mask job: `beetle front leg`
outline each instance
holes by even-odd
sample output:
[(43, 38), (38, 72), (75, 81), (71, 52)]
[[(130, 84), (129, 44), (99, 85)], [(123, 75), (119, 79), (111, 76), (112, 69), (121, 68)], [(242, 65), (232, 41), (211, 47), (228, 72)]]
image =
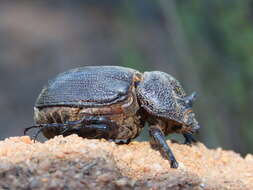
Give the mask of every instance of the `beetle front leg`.
[(192, 143), (196, 143), (198, 141), (194, 139), (192, 135), (193, 134), (187, 133), (183, 134), (183, 135), (185, 139), (184, 144), (191, 145)]
[(178, 163), (175, 158), (172, 152), (165, 139), (165, 137), (161, 129), (157, 126), (152, 126), (149, 131), (149, 133), (152, 139), (152, 141), (150, 141), (151, 145), (156, 146), (157, 146), (162, 154), (163, 155), (170, 161), (170, 164), (171, 168), (178, 168)]

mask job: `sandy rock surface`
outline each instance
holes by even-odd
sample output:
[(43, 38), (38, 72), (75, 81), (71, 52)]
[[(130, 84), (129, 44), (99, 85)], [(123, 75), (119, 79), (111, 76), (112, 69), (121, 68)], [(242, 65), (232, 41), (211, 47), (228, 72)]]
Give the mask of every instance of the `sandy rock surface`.
[(201, 189), (234, 189), (253, 190), (253, 155), (249, 154), (244, 158), (232, 151), (225, 151), (219, 148), (215, 150), (208, 149), (201, 143), (191, 146), (168, 142), (170, 145), (179, 163), (179, 169), (171, 169), (167, 160), (163, 159), (159, 152), (150, 148), (149, 142), (133, 142), (127, 145), (117, 145), (112, 142), (108, 142), (104, 140), (90, 140), (81, 138), (75, 135), (67, 137), (59, 136), (44, 143), (36, 142), (35, 144), (28, 136), (18, 137), (12, 137), (0, 142), (0, 189)]

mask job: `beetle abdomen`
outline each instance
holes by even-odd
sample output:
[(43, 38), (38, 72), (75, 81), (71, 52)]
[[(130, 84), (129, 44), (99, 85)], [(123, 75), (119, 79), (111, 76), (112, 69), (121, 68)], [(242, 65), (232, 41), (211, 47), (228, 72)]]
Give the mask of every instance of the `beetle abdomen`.
[[(83, 108), (62, 106), (46, 107), (40, 108), (34, 107), (34, 119), (37, 124), (50, 124), (52, 123), (57, 124), (62, 124), (66, 123), (70, 121), (76, 121), (81, 119), (86, 116), (93, 116), (106, 117), (108, 120), (116, 122), (118, 134), (116, 134), (115, 139), (122, 140), (127, 140), (136, 137), (139, 133), (142, 127), (143, 127), (140, 122), (137, 113), (139, 106), (137, 102), (136, 95), (132, 93), (129, 93), (129, 98), (119, 103), (109, 106), (99, 107)], [(61, 135), (64, 127), (50, 127), (42, 130), (43, 133), (46, 138), (53, 138), (54, 136)], [(79, 133), (79, 135), (85, 138), (89, 138), (89, 134), (83, 133)], [(82, 126), (85, 128), (85, 125)], [(70, 128), (72, 127), (68, 126)]]
[[(34, 119), (37, 124), (42, 124), (59, 123), (63, 124), (67, 122), (68, 121), (72, 121), (79, 120), (81, 117), (80, 113), (79, 115), (80, 108), (63, 107), (61, 106), (59, 107), (52, 107), (38, 108), (34, 107)], [(49, 139), (49, 138), (53, 138), (55, 136), (60, 135), (63, 128), (59, 127), (52, 127), (50, 128), (45, 128), (43, 131), (44, 136)]]
[(43, 88), (36, 102), (35, 107), (62, 106), (89, 107), (109, 105), (116, 103), (123, 100), (127, 98), (129, 90), (133, 82), (134, 73), (138, 71), (121, 67), (109, 66), (98, 66), (96, 67), (84, 67), (71, 70), (58, 75), (53, 80), (49, 81), (47, 85)]

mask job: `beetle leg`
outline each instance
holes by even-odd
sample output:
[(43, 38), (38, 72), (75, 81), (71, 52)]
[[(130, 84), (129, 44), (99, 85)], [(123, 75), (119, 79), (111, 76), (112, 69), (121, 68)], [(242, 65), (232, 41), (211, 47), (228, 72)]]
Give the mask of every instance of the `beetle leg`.
[(89, 117), (84, 117), (80, 120), (74, 121), (68, 121), (65, 123), (64, 124), (60, 123), (41, 124), (34, 125), (26, 128), (24, 130), (24, 135), (31, 129), (36, 128), (40, 128), (57, 127), (62, 127), (64, 128), (63, 131), (64, 132), (68, 131), (68, 126), (74, 126), (80, 124), (91, 124), (102, 123), (111, 124), (111, 125), (115, 122), (109, 121), (104, 117), (101, 117), (91, 116)]
[[(94, 124), (107, 124), (108, 126), (112, 126), (112, 127), (116, 125), (116, 123), (112, 121), (111, 121), (105, 117), (99, 116), (85, 116), (81, 119), (76, 121), (68, 121), (63, 125), (68, 126), (75, 126), (79, 127), (80, 126), (86, 126)], [(100, 127), (98, 126), (98, 128), (102, 128)]]
[(155, 126), (154, 126), (150, 128), (149, 133), (152, 138), (151, 145), (156, 146), (158, 147), (162, 155), (166, 157), (170, 162), (171, 168), (178, 168), (178, 164), (171, 150), (166, 141), (163, 133), (159, 127)]
[(28, 130), (35, 128), (40, 128), (33, 137), (34, 141), (36, 140), (38, 136), (43, 130), (43, 129), (48, 128), (55, 127), (61, 130), (59, 135), (67, 136), (73, 134), (77, 134), (80, 136), (90, 138), (104, 138), (108, 139), (112, 138), (113, 139), (117, 134), (117, 129), (119, 128), (116, 123), (110, 120), (105, 117), (97, 116), (86, 116), (81, 119), (76, 121), (68, 121), (64, 124), (60, 123), (40, 124), (34, 125), (30, 127), (25, 128), (24, 133), (25, 134), (26, 134)]
[(184, 144), (191, 145), (192, 143), (196, 143), (198, 141), (194, 139), (192, 135), (193, 134), (187, 133), (183, 134), (183, 135), (185, 139)]
[(94, 124), (104, 124), (113, 125), (116, 123), (112, 121), (111, 121), (105, 117), (99, 116), (84, 116), (82, 119), (74, 121), (68, 121), (63, 125), (72, 126), (73, 126), (81, 124), (87, 125)]
[(34, 134), (32, 138), (33, 140), (35, 144), (36, 139), (37, 139), (39, 134), (40, 134), (44, 127), (42, 128), (40, 128), (35, 134), (35, 136)]
[(24, 129), (24, 135), (26, 135), (27, 131), (29, 131), (31, 129), (36, 128), (40, 128), (55, 127), (61, 127), (65, 125), (63, 124), (57, 123), (54, 123), (50, 124), (39, 124), (28, 127)]
[(61, 132), (61, 135), (66, 136), (73, 134), (77, 134), (82, 137), (87, 138), (103, 138), (108, 139), (113, 136), (114, 133), (115, 135), (115, 128), (111, 128), (111, 127), (105, 124), (91, 124), (87, 125), (81, 125), (69, 128), (67, 128)]
[(118, 134), (118, 129), (122, 127), (123, 126), (120, 126), (115, 122), (105, 117), (99, 116), (84, 116), (81, 120), (68, 122), (64, 125), (72, 125), (72, 127), (67, 128), (60, 133), (64, 136), (66, 136), (75, 133), (85, 138), (103, 138), (114, 141), (117, 144), (126, 144), (130, 143), (131, 139), (132, 138), (124, 139), (116, 139), (116, 138)]
[(80, 136), (88, 138), (104, 138), (108, 139), (113, 138), (116, 134), (117, 136), (117, 129), (119, 128), (115, 122), (109, 120), (108, 118), (99, 116), (85, 116), (81, 119), (76, 121), (70, 121), (65, 123), (64, 125), (66, 126), (70, 126), (72, 127), (67, 127), (60, 133), (65, 136), (76, 133)]
[(39, 124), (28, 127), (24, 129), (24, 135), (26, 135), (27, 131), (29, 131), (30, 129), (37, 128), (41, 128), (34, 134), (32, 138), (34, 141), (35, 142), (38, 136), (42, 131), (44, 128), (53, 127), (64, 127), (64, 124), (58, 123), (54, 123), (50, 124)]
[(96, 132), (94, 136), (91, 138), (104, 138), (108, 139), (109, 138), (113, 135), (114, 131), (113, 128), (105, 124), (98, 124), (94, 125), (88, 125), (83, 128), (85, 129), (89, 128), (87, 129), (95, 131), (93, 130), (97, 131)]
[(41, 128), (41, 125), (37, 125), (29, 127), (28, 127), (24, 129), (24, 135), (26, 135), (27, 131), (28, 131), (33, 128)]
[(126, 140), (124, 139), (119, 139), (121, 140), (117, 139), (113, 140), (113, 142), (119, 145), (128, 144), (131, 142), (131, 138), (127, 139)]

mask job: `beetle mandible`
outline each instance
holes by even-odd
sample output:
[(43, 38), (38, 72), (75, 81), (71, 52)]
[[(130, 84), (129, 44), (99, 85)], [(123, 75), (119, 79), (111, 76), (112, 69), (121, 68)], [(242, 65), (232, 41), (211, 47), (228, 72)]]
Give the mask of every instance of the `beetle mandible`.
[(149, 124), (149, 132), (151, 139), (151, 145), (157, 146), (161, 152), (170, 162), (171, 168), (177, 168), (178, 164), (171, 150), (165, 140), (165, 136), (172, 133), (178, 133), (184, 136), (186, 145), (196, 141), (191, 135), (200, 127), (192, 110), (192, 104), (196, 97), (196, 93), (187, 96), (179, 82), (169, 74), (158, 71), (146, 72), (142, 73), (136, 70), (128, 68), (116, 66), (87, 66), (70, 70), (58, 75), (53, 79), (43, 88), (36, 101), (34, 109), (34, 119), (36, 124), (25, 129), (24, 133), (33, 128), (40, 128), (34, 136), (35, 140), (41, 131), (47, 139), (58, 135), (69, 136), (67, 135), (76, 134), (85, 138), (104, 138), (108, 140), (112, 140), (118, 143), (127, 143), (138, 136), (145, 123)]

